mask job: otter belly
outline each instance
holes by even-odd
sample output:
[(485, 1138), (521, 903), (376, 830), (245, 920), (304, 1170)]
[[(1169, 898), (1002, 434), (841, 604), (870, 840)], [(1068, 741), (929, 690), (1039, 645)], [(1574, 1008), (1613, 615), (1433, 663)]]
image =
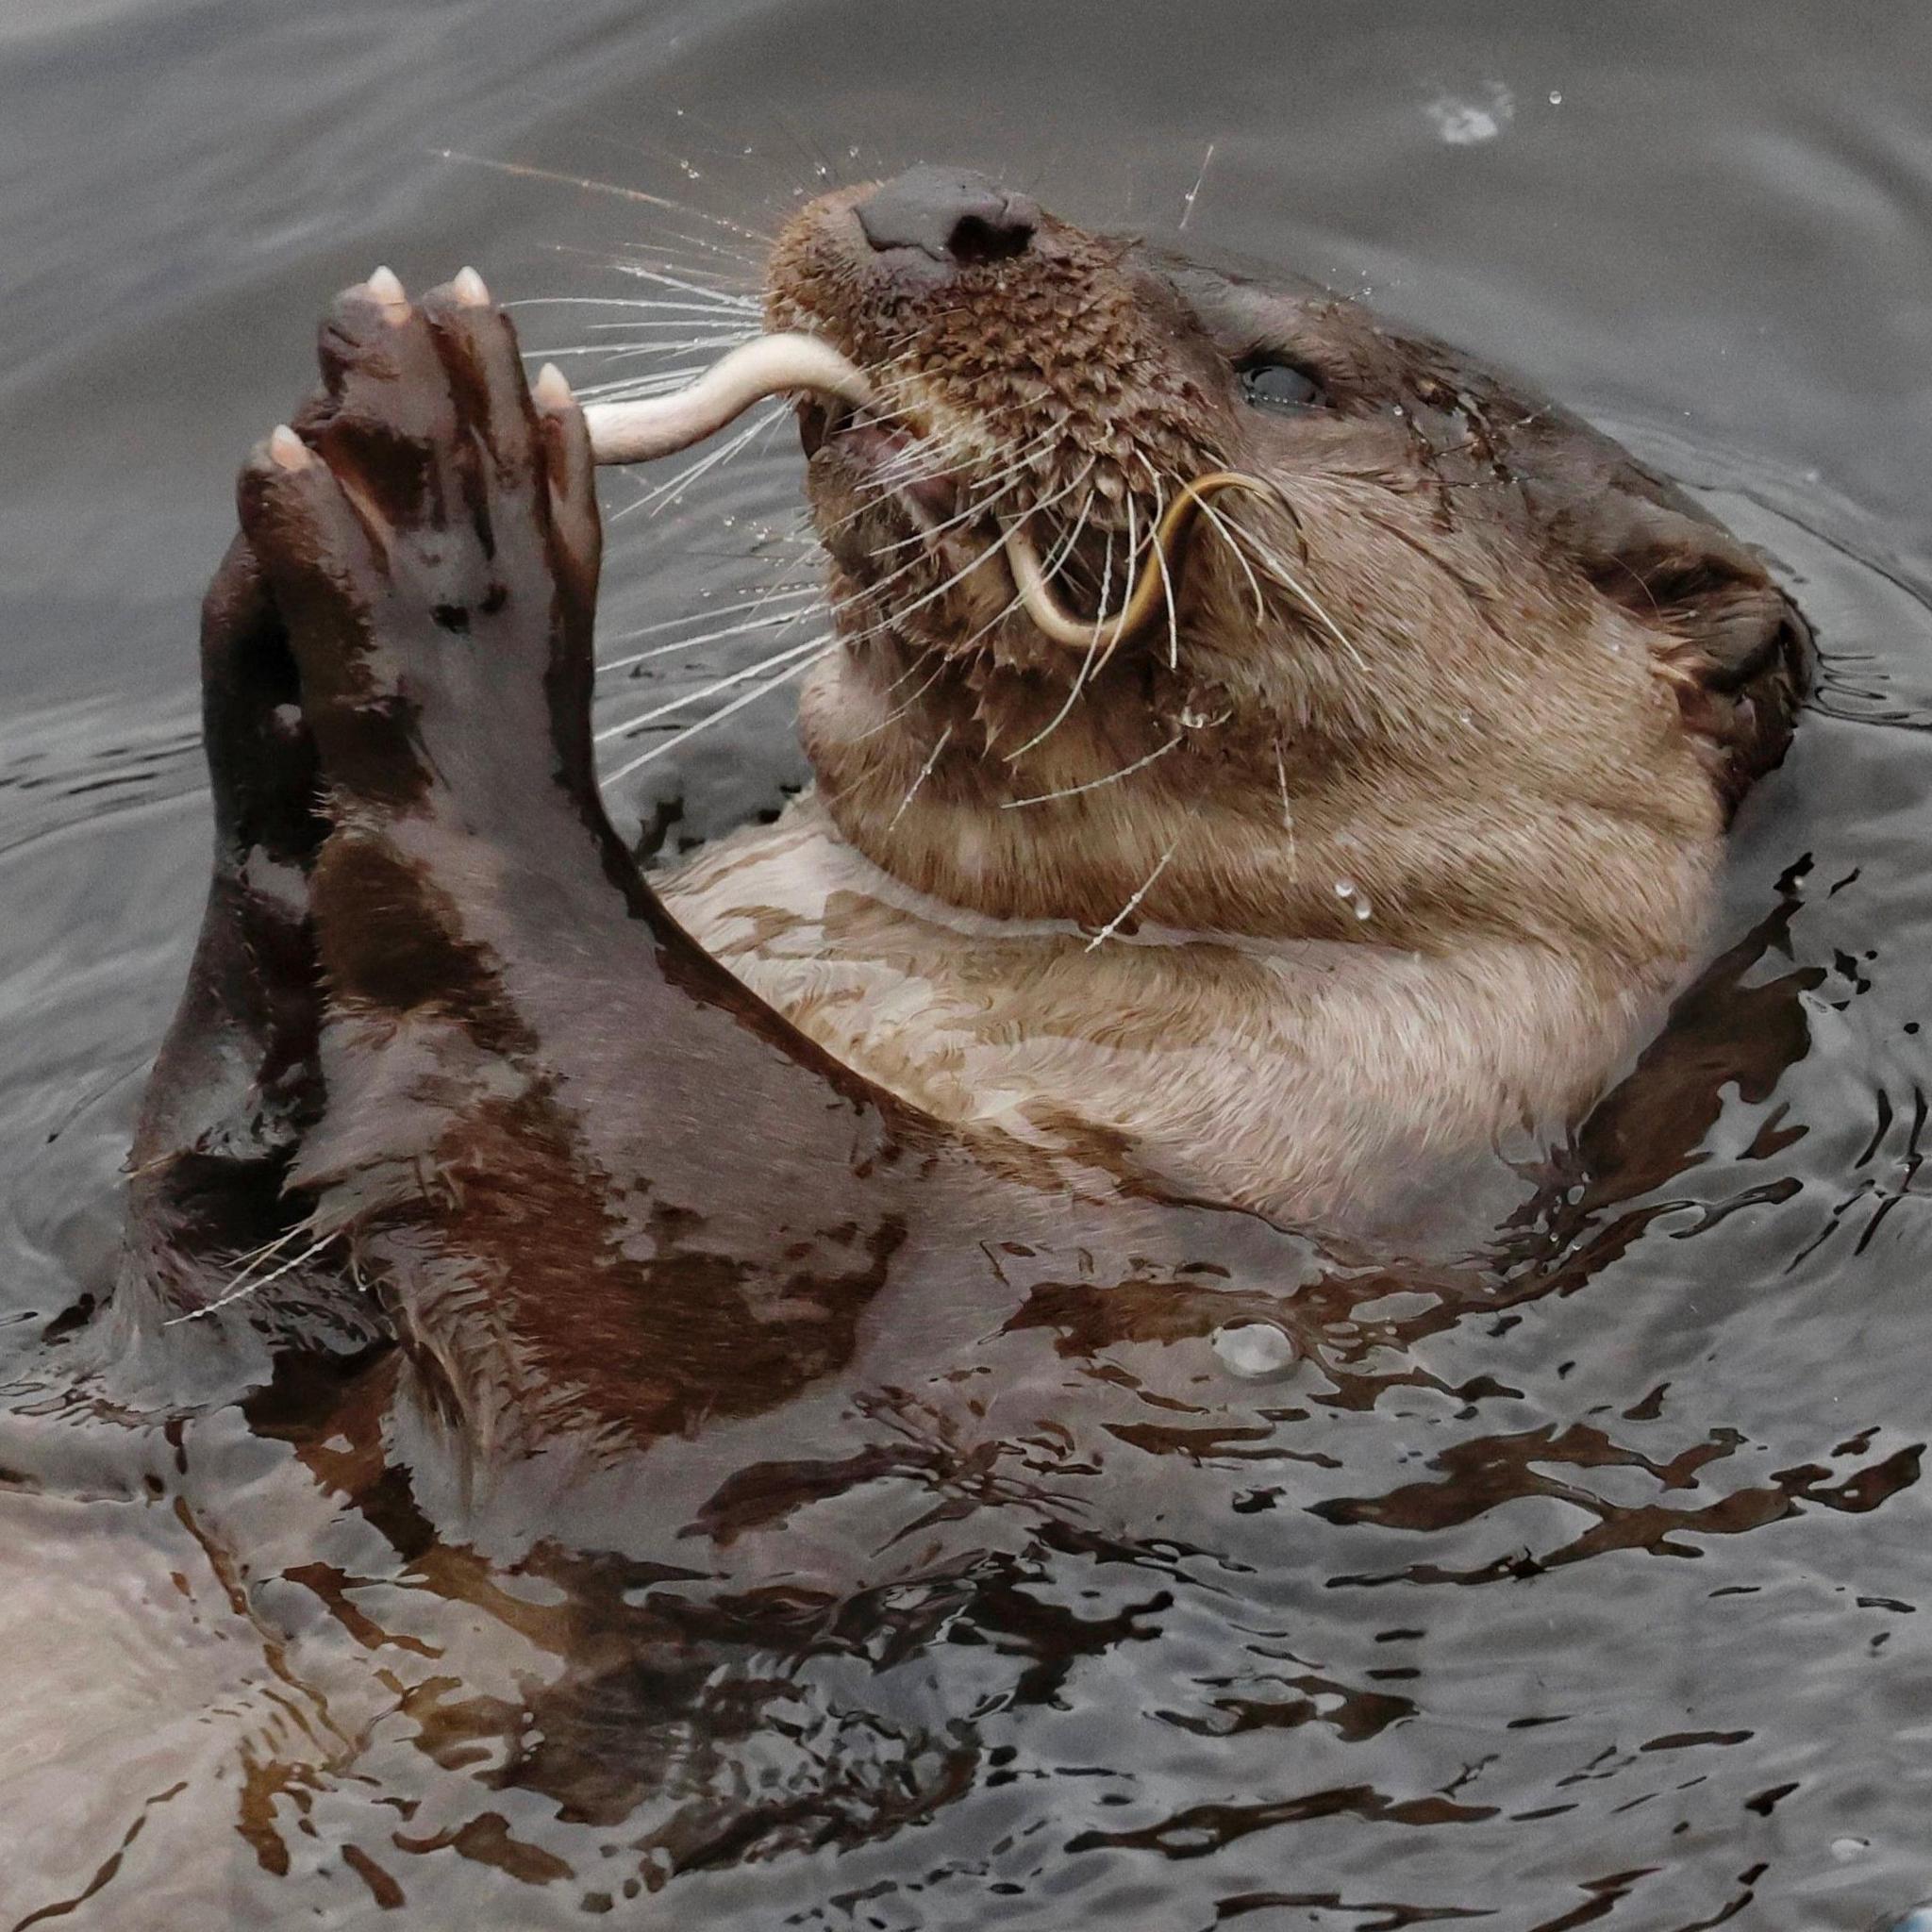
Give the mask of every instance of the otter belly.
[(1147, 924), (1100, 936), (1064, 921), (997, 921), (921, 894), (881, 871), (843, 841), (814, 796), (807, 793), (774, 825), (741, 830), (658, 882), (666, 904), (693, 938), (746, 985), (839, 1058), (941, 1119), (1099, 1157), (1125, 1171), (1270, 1212), (1350, 1226), (1510, 1143), (1526, 1152), (1585, 1104), (1658, 1007), (1668, 981), (1607, 988), (1601, 973), (1542, 946), (1483, 941), (1432, 956), (1374, 944), (1177, 932)]

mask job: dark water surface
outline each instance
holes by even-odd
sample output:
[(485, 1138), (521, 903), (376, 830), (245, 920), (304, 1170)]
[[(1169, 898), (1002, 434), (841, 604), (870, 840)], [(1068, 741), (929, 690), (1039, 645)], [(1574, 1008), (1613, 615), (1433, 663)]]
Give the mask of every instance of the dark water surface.
[[(18, 0), (0, 22), (0, 1926), (558, 1925), (1123, 1928), (1854, 1928), (1932, 1892), (1931, 1211), (1918, 1179), (1931, 1147), (1932, 870), (1932, 14), (1890, 4), (879, 5), (194, 0)], [(874, 1528), (857, 1474), (842, 1537), (878, 1558), (840, 1602), (796, 1602), (758, 1583), (628, 1583), (452, 1545), (402, 1478), (381, 1479), (382, 1373), (277, 1387), (160, 1427), (99, 1407), (76, 1308), (109, 1277), (131, 1110), (187, 962), (207, 862), (192, 672), (193, 603), (226, 538), (233, 467), (308, 380), (311, 321), (331, 290), (387, 260), (415, 288), (474, 260), (505, 298), (675, 296), (624, 266), (738, 288), (797, 195), (928, 158), (987, 166), (1089, 224), (1143, 225), (1299, 269), (1526, 374), (1681, 477), (1780, 563), (1820, 632), (1825, 673), (1790, 762), (1745, 810), (1713, 969), (1520, 1220), (1458, 1268), (1332, 1268), (1300, 1300), (1319, 1358), (1265, 1387), (1231, 1380), (1190, 1320), (1110, 1324), (1075, 1294), (1035, 1296), (1026, 1328), (975, 1344), (957, 1371), (1058, 1391), (970, 1442), (930, 1391), (881, 1397), (899, 1499)], [(607, 640), (797, 578), (795, 450), (781, 433), (650, 514), (651, 477), (612, 479)], [(801, 775), (782, 686), (621, 783), (617, 802), (675, 848), (775, 805)], [(613, 724), (805, 641), (801, 630), (666, 652), (608, 681)], [(523, 311), (532, 348), (608, 347), (643, 311), (565, 304)], [(909, 1497), (955, 1528), (943, 1562), (893, 1544)], [(646, 192), (682, 209), (441, 156), (443, 149)], [(567, 362), (585, 382), (706, 358), (678, 358)], [(660, 733), (753, 690), (755, 676), (650, 727)]]

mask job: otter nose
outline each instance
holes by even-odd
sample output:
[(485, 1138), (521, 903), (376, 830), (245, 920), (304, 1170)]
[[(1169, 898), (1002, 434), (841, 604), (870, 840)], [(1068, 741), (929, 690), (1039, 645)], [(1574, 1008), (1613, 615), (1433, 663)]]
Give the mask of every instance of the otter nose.
[(987, 177), (967, 172), (921, 165), (882, 185), (856, 208), (857, 218), (873, 250), (881, 253), (904, 249), (917, 250), (938, 263), (961, 266), (1011, 258), (1024, 251), (1040, 224), (1040, 208), (1029, 197), (1007, 192)]

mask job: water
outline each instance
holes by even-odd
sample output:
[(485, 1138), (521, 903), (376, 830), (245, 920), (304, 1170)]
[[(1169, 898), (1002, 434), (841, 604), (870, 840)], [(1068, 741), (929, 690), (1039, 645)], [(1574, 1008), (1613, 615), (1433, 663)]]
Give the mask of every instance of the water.
[[(1924, 300), (1932, 152), (1922, 108), (1932, 30), (1916, 9), (1709, 0), (1701, 8), (1013, 6), (348, 4), (271, 11), (237, 0), (31, 1), (0, 24), (4, 710), (0, 754), (0, 1366), (1, 1924), (637, 1925), (1337, 1927), (1861, 1928), (1932, 1891), (1932, 1665), (1922, 1457), (1932, 1433), (1926, 1196), (1932, 741), (1932, 308)], [(506, 297), (636, 295), (613, 258), (744, 270), (730, 222), (766, 230), (803, 192), (927, 158), (988, 167), (1085, 222), (1142, 224), (1298, 268), (1526, 373), (1685, 479), (1782, 565), (1821, 634), (1826, 671), (1790, 763), (1745, 811), (1713, 969), (1518, 1221), (1459, 1267), (1331, 1266), (1293, 1300), (1310, 1356), (1263, 1381), (1232, 1374), (1209, 1338), (1269, 1312), (1213, 1291), (1132, 1307), (1036, 1287), (1022, 1322), (960, 1352), (1008, 1395), (972, 1432), (933, 1391), (874, 1413), (889, 1471), (810, 1478), (859, 1570), (839, 1602), (789, 1600), (758, 1574), (684, 1585), (449, 1544), (383, 1446), (384, 1363), (300, 1375), (161, 1427), (94, 1400), (78, 1314), (109, 1271), (131, 1108), (188, 958), (208, 840), (193, 725), (192, 605), (227, 532), (232, 468), (305, 382), (311, 319), (328, 291), (386, 260), (416, 287), (473, 259)], [(608, 635), (738, 600), (791, 565), (796, 459), (783, 437), (614, 530)], [(802, 774), (776, 691), (620, 787), (627, 820), (667, 854), (779, 803)], [(795, 632), (651, 659), (604, 694), (611, 724), (740, 669)], [(439, 157), (443, 149), (647, 191), (692, 213)], [(582, 346), (593, 309), (531, 308), (532, 347)], [(924, 1515), (947, 1526), (928, 1557), (892, 1536)]]

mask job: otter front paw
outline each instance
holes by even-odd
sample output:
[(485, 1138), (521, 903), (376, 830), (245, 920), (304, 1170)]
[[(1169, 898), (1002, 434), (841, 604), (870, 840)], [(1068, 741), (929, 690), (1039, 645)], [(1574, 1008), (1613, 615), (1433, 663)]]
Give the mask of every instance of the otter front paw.
[(241, 520), (285, 622), (300, 670), (303, 706), (338, 818), (425, 811), (452, 814), (475, 828), (502, 826), (508, 807), (556, 785), (584, 812), (596, 809), (589, 716), (592, 627), (601, 546), (588, 431), (566, 384), (552, 369), (526, 386), (511, 325), (473, 270), (412, 304), (387, 270), (339, 297), (320, 334), (323, 393), (255, 450), (240, 479)]

